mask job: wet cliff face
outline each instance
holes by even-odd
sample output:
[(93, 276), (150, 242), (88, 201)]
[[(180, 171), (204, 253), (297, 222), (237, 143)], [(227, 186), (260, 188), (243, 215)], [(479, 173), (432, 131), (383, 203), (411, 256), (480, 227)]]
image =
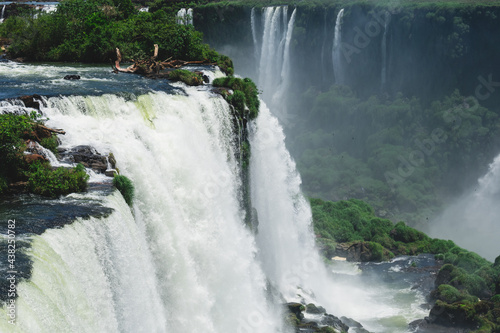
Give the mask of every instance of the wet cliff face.
[[(207, 43), (234, 60), (236, 73), (254, 79), (265, 92), (261, 95), (285, 128), (287, 143), (302, 175), (304, 189), (309, 195), (329, 200), (356, 198), (368, 201), (382, 217), (408, 221), (413, 225), (424, 225), (451, 200), (474, 187), (500, 149), (498, 118), (500, 111), (500, 66), (497, 59), (500, 52), (500, 7), (441, 5), (387, 7), (353, 4), (344, 7), (308, 5), (303, 2), (294, 9), (273, 11), (287, 14), (270, 18), (268, 9), (240, 6), (202, 7), (194, 9), (194, 26), (204, 33)], [(282, 70), (270, 72), (263, 64), (275, 61), (273, 57), (261, 57), (267, 27), (276, 31), (274, 45), (281, 59)], [(436, 130), (442, 131), (445, 138), (423, 148), (422, 142), (430, 143)], [(291, 21), (294, 29), (289, 44), (284, 33)]]
[[(386, 94), (390, 97), (400, 92), (409, 97), (414, 96), (428, 102), (459, 89), (462, 94), (475, 96), (491, 106), (498, 102), (492, 94), (492, 89), (497, 89), (495, 82), (500, 82), (500, 66), (497, 56), (500, 51), (500, 7), (467, 6), (443, 7), (400, 7), (388, 8), (354, 4), (344, 8), (340, 54), (340, 60), (346, 84), (352, 87), (361, 98), (376, 94)], [(312, 86), (320, 90), (328, 89), (335, 81), (332, 56), (336, 19), (341, 7), (304, 6), (298, 6), (291, 48), (293, 90), (300, 91)], [(208, 43), (220, 51), (228, 53), (235, 61), (237, 72), (255, 77), (258, 65), (255, 61), (251, 25), (251, 8), (243, 6), (209, 6), (195, 9), (194, 19), (196, 28), (203, 32)], [(256, 9), (256, 22), (261, 19), (261, 11)]]

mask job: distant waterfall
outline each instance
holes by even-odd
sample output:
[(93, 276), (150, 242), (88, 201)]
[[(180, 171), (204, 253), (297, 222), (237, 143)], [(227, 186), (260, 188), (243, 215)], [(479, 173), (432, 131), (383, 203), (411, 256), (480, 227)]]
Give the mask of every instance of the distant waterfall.
[(186, 25), (193, 25), (193, 10), (190, 8), (186, 10), (185, 8), (181, 8), (177, 13), (176, 18), (177, 16), (176, 20), (177, 24)]
[(342, 21), (344, 10), (342, 7), (339, 12), (337, 16), (335, 26), (333, 46), (332, 53), (333, 69), (335, 78), (335, 84), (343, 84), (345, 83), (341, 61), (341, 54), (342, 32)]
[(4, 16), (6, 5), (3, 5), (2, 10), (0, 16), (0, 23), (3, 23), (4, 19)]
[(384, 31), (381, 44), (381, 58), (382, 62), (381, 71), (381, 85), (382, 89), (384, 89), (386, 84), (387, 74), (387, 32), (389, 27), (389, 23), (391, 18), (391, 14), (388, 12), (385, 13)]
[[(268, 102), (275, 113), (282, 121), (286, 116), (286, 104), (283, 99), (289, 82), (290, 64), (290, 44), (296, 13), (296, 8), (288, 19), (288, 6), (280, 6), (278, 7), (267, 7), (263, 9), (263, 15), (262, 20), (263, 24), (262, 43), (261, 45), (254, 44), (255, 49), (260, 49), (260, 54), (258, 84), (259, 88), (263, 90), (263, 99)], [(255, 44), (258, 38), (254, 38)]]
[(254, 49), (254, 53), (255, 61), (259, 61), (259, 52), (260, 46), (257, 39), (257, 27), (255, 10), (254, 6), (251, 10), (251, 24), (252, 34)]
[(436, 221), (432, 221), (431, 226), (431, 233), (434, 237), (438, 237), (453, 240), (460, 246), (476, 252), (492, 262), (500, 253), (500, 244), (498, 240), (498, 235), (500, 235), (500, 225), (499, 221), (500, 211), (500, 155), (498, 155), (490, 165), (489, 170), (485, 175), (478, 180), (477, 186), (466, 195), (448, 208), (445, 211)]

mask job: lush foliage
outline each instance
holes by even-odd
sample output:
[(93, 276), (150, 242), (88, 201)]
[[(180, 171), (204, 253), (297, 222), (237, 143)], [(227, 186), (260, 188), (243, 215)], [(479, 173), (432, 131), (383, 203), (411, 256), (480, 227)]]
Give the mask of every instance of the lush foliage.
[(7, 53), (12, 57), (23, 57), (30, 60), (100, 62), (107, 62), (115, 58), (115, 47), (119, 48), (124, 56), (130, 59), (144, 58), (151, 55), (155, 43), (159, 45), (159, 59), (171, 58), (186, 60), (207, 60), (214, 62), (227, 63), (227, 59), (223, 57), (203, 43), (201, 33), (197, 32), (192, 25), (175, 24), (175, 14), (160, 10), (151, 13), (138, 11), (130, 0), (65, 0), (60, 3), (56, 12), (50, 13), (38, 13), (35, 19), (32, 13), (10, 17), (0, 26), (0, 36), (13, 39)]
[[(40, 122), (37, 114), (34, 112), (30, 115), (0, 114), (0, 194), (9, 188), (7, 184), (18, 181), (27, 181), (27, 188), (30, 192), (46, 196), (53, 197), (73, 192), (85, 191), (88, 177), (82, 165), (72, 168), (58, 168), (53, 171), (48, 162), (42, 162), (38, 161), (28, 164), (24, 157), (24, 152), (26, 148), (25, 140), (39, 140), (35, 132), (37, 126)], [(42, 138), (40, 143), (53, 151), (57, 151), (57, 138), (53, 136), (49, 138)]]
[[(375, 217), (372, 207), (360, 200), (354, 199), (336, 202), (330, 202), (317, 199), (311, 199), (314, 228), (317, 238), (317, 242), (327, 259), (335, 254), (337, 243), (348, 243), (363, 242), (369, 245), (372, 255), (372, 260), (381, 260), (390, 258), (390, 254), (395, 255), (403, 254), (414, 255), (422, 253), (431, 253), (436, 254), (436, 258), (443, 260), (444, 264), (440, 271), (436, 280), (436, 288), (432, 294), (433, 298), (437, 300), (436, 305), (431, 314), (438, 317), (437, 322), (448, 324), (474, 327), (479, 325), (488, 332), (494, 332), (499, 329), (500, 310), (500, 255), (493, 264), (474, 253), (456, 246), (453, 242), (439, 239), (432, 239), (423, 233), (400, 222), (394, 225), (391, 221)], [(445, 321), (449, 314), (449, 318), (460, 317), (462, 321), (453, 322)]]
[(496, 114), (481, 106), (475, 98), (462, 96), (457, 92), (424, 108), (416, 98), (409, 99), (399, 95), (395, 100), (385, 100), (375, 96), (366, 100), (358, 98), (347, 86), (332, 86), (329, 91), (319, 93), (312, 89), (304, 93), (302, 110), (309, 110), (296, 125), (291, 143), (304, 183), (304, 189), (310, 196), (333, 200), (352, 198), (363, 199), (375, 207), (378, 214), (395, 220), (424, 221), (441, 207), (443, 197), (459, 192), (464, 174), (470, 174), (470, 170), (483, 170), (496, 152), (499, 131)]
[(232, 94), (227, 93), (223, 95), (229, 103), (235, 107), (241, 118), (255, 119), (258, 114), (260, 103), (258, 93), (259, 93), (255, 84), (252, 80), (248, 78), (242, 79), (230, 76), (226, 77), (218, 78), (213, 81), (213, 86), (218, 87), (225, 87), (233, 90)]
[(61, 167), (54, 169), (52, 169), (49, 163), (42, 163), (38, 161), (30, 165), (28, 175), (28, 187), (31, 192), (37, 194), (50, 197), (55, 197), (75, 192), (81, 192), (86, 190), (87, 185), (87, 181), (89, 177), (86, 173), (83, 165), (79, 164), (74, 168), (67, 168)]
[(113, 184), (120, 192), (124, 198), (128, 205), (132, 205), (135, 191), (133, 184), (131, 180), (125, 176), (120, 175), (116, 175), (113, 179)]
[(198, 73), (193, 72), (188, 70), (178, 69), (169, 73), (169, 79), (173, 81), (181, 81), (188, 85), (192, 86), (196, 86), (202, 84), (203, 80), (202, 76)]
[(0, 114), (0, 193), (2, 193), (2, 189), (5, 189), (8, 182), (18, 178), (22, 174), (21, 170), (25, 167), (23, 159), (23, 152), (25, 145), (23, 138), (30, 138), (33, 130), (33, 125), (37, 117), (36, 112), (29, 115)]
[(375, 216), (373, 208), (361, 200), (351, 199), (346, 201), (332, 202), (319, 199), (311, 199), (311, 206), (313, 215), (314, 229), (319, 243), (326, 257), (330, 257), (334, 254), (336, 243), (367, 242), (370, 248), (378, 253), (373, 259), (386, 259), (395, 255), (415, 255), (421, 253), (445, 254), (456, 245), (452, 242), (438, 239), (432, 239), (423, 233), (400, 222), (394, 225), (390, 220), (380, 218)]

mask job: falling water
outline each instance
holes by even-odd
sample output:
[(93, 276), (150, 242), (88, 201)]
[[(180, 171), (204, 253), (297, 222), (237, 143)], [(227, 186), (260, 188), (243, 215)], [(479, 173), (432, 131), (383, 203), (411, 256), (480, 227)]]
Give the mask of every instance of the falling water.
[(263, 9), (263, 15), (262, 19), (263, 25), (262, 41), (260, 53), (258, 82), (263, 91), (262, 97), (266, 102), (270, 104), (273, 111), (282, 121), (286, 121), (287, 113), (286, 103), (283, 99), (290, 81), (289, 77), (291, 69), (290, 60), (290, 45), (296, 13), (296, 8), (288, 19), (288, 6), (281, 6), (279, 7), (267, 7)]
[(382, 89), (384, 89), (386, 84), (387, 72), (387, 33), (391, 16), (389, 12), (386, 12), (385, 15), (384, 27), (384, 31), (381, 44), (381, 56), (382, 60), (381, 73), (381, 85)]
[(255, 9), (256, 8), (252, 8), (251, 11), (251, 26), (253, 42), (254, 49), (254, 53), (255, 61), (259, 61), (259, 55), (260, 45), (258, 44), (257, 35), (257, 30), (256, 32), (257, 27)]
[(17, 330), (21, 332), (244, 332), (255, 331), (273, 333), (282, 331), (280, 315), (266, 299), (266, 279), (255, 256), (257, 252), (253, 236), (244, 223), (244, 214), (238, 202), (240, 185), (239, 168), (234, 157), (234, 134), (230, 108), (224, 100), (207, 92), (180, 86), (185, 92), (181, 95), (153, 92), (127, 100), (116, 95), (55, 97), (44, 100), (47, 106), (41, 109), (50, 119), (47, 125), (57, 128), (65, 128), (67, 134), (61, 138), (63, 148), (87, 143), (103, 154), (114, 153), (121, 173), (132, 179), (136, 192), (134, 204), (130, 211), (119, 194), (105, 200), (115, 210), (109, 218), (80, 220), (61, 229), (54, 229), (34, 238), (32, 245), (33, 279), (19, 283)]
[(476, 252), (490, 261), (494, 261), (500, 252), (500, 244), (498, 241), (498, 235), (500, 235), (500, 225), (498, 222), (498, 216), (500, 216), (500, 207), (498, 204), (500, 197), (500, 155), (498, 155), (490, 165), (487, 174), (480, 178), (476, 187), (450, 207), (435, 221), (431, 223), (431, 233), (433, 236), (453, 240), (460, 246)]
[(186, 25), (192, 25), (193, 23), (193, 10), (190, 8), (186, 10), (185, 8), (181, 8), (177, 13), (176, 18), (177, 16), (176, 20), (177, 24)]
[(0, 23), (3, 23), (4, 19), (4, 16), (6, 5), (3, 5), (2, 10), (0, 16)]
[(186, 24), (193, 25), (193, 9), (191, 8), (190, 7), (187, 11)]
[(341, 54), (342, 32), (342, 20), (344, 11), (343, 7), (339, 12), (336, 19), (334, 37), (332, 55), (333, 67), (335, 79), (335, 84), (344, 84), (344, 79), (342, 66), (341, 61)]

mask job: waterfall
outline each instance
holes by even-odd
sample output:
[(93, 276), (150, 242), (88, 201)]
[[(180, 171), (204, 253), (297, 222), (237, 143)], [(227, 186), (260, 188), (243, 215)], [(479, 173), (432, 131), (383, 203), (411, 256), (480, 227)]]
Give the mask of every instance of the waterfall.
[(256, 32), (257, 26), (255, 14), (255, 10), (254, 6), (251, 10), (251, 24), (253, 43), (254, 49), (254, 53), (255, 61), (259, 61), (259, 51), (260, 47), (258, 43), (257, 36), (257, 30)]
[(4, 16), (6, 5), (3, 5), (2, 10), (0, 16), (0, 23), (3, 23), (4, 19)]
[(258, 85), (263, 91), (262, 98), (270, 105), (274, 112), (282, 121), (286, 121), (286, 104), (283, 99), (289, 84), (289, 75), (291, 70), (290, 61), (290, 44), (296, 13), (296, 8), (288, 19), (288, 6), (280, 6), (278, 7), (267, 7), (263, 9), (263, 14), (262, 19), (263, 25), (262, 42), (260, 52), (259, 70), (258, 79)]
[(187, 11), (186, 24), (193, 25), (193, 9), (191, 8), (190, 7)]
[(389, 12), (386, 12), (385, 15), (384, 27), (384, 31), (381, 44), (381, 57), (382, 61), (381, 72), (381, 85), (382, 89), (384, 89), (386, 84), (387, 72), (387, 33), (391, 16)]
[(21, 332), (264, 332), (283, 332), (280, 313), (266, 298), (266, 278), (256, 257), (257, 249), (253, 235), (244, 224), (244, 214), (238, 201), (241, 184), (237, 162), (234, 157), (234, 131), (230, 108), (223, 99), (208, 92), (184, 87), (184, 94), (178, 95), (156, 92), (125, 99), (116, 95), (53, 97), (45, 100), (44, 114), (49, 117), (48, 126), (65, 129), (67, 134), (61, 138), (63, 148), (87, 143), (103, 154), (113, 152), (120, 172), (130, 178), (135, 186), (135, 200), (131, 211), (118, 193), (107, 199), (115, 210), (108, 218), (79, 220), (61, 229), (50, 230), (34, 238), (32, 246), (33, 279), (19, 283), (17, 330)]
[(186, 10), (185, 8), (181, 8), (177, 13), (176, 17), (178, 18), (176, 20), (177, 24), (186, 25), (193, 25), (193, 12), (192, 8), (190, 8)]
[(343, 70), (341, 62), (341, 54), (342, 32), (342, 21), (344, 10), (342, 7), (339, 12), (336, 19), (334, 35), (333, 47), (332, 54), (333, 68), (335, 79), (335, 84), (344, 84), (345, 82), (343, 74)]
[(457, 243), (457, 245), (475, 252), (493, 262), (500, 252), (500, 246), (498, 240), (498, 236), (500, 233), (500, 225), (498, 222), (498, 216), (500, 216), (500, 207), (498, 204), (500, 196), (500, 155), (498, 155), (490, 165), (489, 170), (484, 176), (479, 179), (477, 186), (448, 208), (445, 211), (437, 220), (430, 223), (431, 229), (431, 234), (435, 237), (450, 239)]

